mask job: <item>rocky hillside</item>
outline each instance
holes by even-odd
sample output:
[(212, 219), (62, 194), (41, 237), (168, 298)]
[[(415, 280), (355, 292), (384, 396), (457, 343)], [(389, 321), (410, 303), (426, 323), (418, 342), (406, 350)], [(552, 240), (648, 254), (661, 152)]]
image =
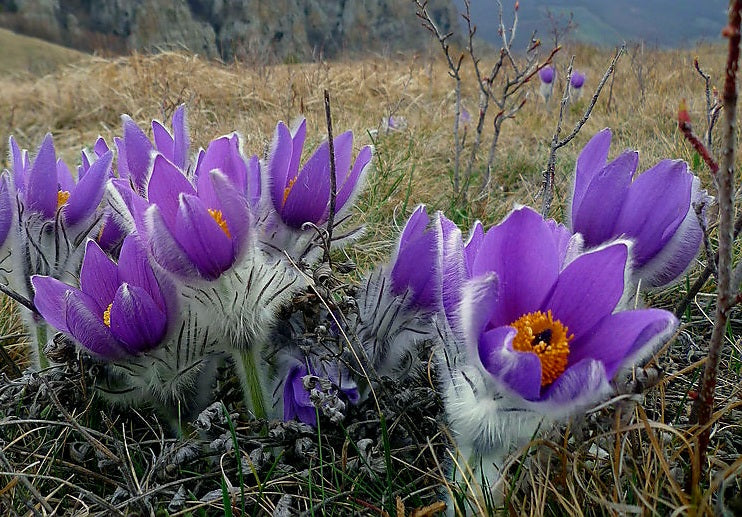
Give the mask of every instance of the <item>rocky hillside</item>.
[[(0, 0), (0, 26), (79, 49), (115, 52), (184, 48), (205, 56), (261, 62), (272, 60), (304, 60), (321, 55), (331, 57), (343, 52), (382, 52), (421, 47), (430, 43), (431, 35), (421, 28), (411, 0), (63, 0)], [(458, 23), (452, 0), (430, 0), (429, 7), (443, 30), (448, 31)]]

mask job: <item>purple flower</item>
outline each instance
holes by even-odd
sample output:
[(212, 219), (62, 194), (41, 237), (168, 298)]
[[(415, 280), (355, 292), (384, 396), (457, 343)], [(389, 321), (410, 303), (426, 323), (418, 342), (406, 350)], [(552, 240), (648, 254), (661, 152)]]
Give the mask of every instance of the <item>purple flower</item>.
[(88, 242), (80, 274), (80, 289), (75, 288), (51, 277), (43, 276), (33, 276), (32, 281), (35, 291), (34, 304), (48, 323), (71, 336), (93, 353), (110, 360), (139, 354), (155, 348), (165, 336), (168, 325), (168, 310), (162, 288), (151, 268), (145, 251), (136, 235), (132, 234), (126, 237), (123, 243), (118, 264), (114, 263), (93, 240)]
[(641, 279), (645, 286), (655, 287), (668, 284), (680, 276), (692, 262), (699, 249), (703, 234), (693, 205), (707, 202), (708, 196), (700, 187), (700, 180), (689, 172), (687, 163), (677, 160), (663, 160), (635, 178), (639, 155), (634, 151), (626, 151), (610, 162), (606, 162), (612, 136), (610, 130), (605, 129), (594, 136), (579, 155), (575, 170), (574, 190), (571, 205), (571, 230), (583, 234), (586, 246), (594, 247), (622, 235), (636, 242), (632, 249), (632, 263), (635, 279)]
[[(317, 423), (316, 412), (316, 407), (312, 402), (310, 391), (305, 388), (304, 378), (309, 375), (322, 374), (322, 380), (331, 387), (327, 388), (328, 393), (320, 393), (322, 381), (319, 381), (313, 390), (318, 390), (318, 395), (326, 395), (341, 394), (344, 399), (355, 404), (361, 399), (356, 383), (349, 378), (339, 379), (327, 372), (315, 372), (315, 368), (309, 369), (304, 363), (292, 358), (292, 364), (284, 381), (283, 400), (283, 417), (284, 421), (296, 419), (306, 424), (316, 427)], [(326, 367), (320, 369), (326, 370)]]
[(52, 135), (47, 133), (33, 162), (29, 162), (27, 152), (20, 150), (12, 136), (10, 142), (13, 167), (13, 180), (24, 208), (30, 212), (40, 214), (44, 220), (53, 220), (59, 209), (66, 224), (72, 226), (85, 222), (94, 214), (102, 199), (112, 160), (112, 153), (108, 152), (102, 155), (80, 176), (79, 181), (75, 182), (67, 165), (61, 160), (57, 160)]
[[(330, 170), (329, 147), (327, 142), (322, 143), (300, 169), (300, 161), (306, 135), (306, 120), (302, 119), (293, 132), (282, 122), (277, 125), (268, 162), (269, 187), (274, 209), (286, 225), (295, 228), (301, 228), (304, 223), (309, 222), (320, 225), (326, 222), (329, 214), (330, 187)], [(372, 156), (372, 149), (368, 146), (362, 148), (352, 166), (353, 134), (349, 131), (334, 138), (334, 148), (337, 184), (336, 212), (340, 213), (349, 203), (360, 189)]]
[[(187, 276), (197, 275), (210, 280), (216, 279), (233, 265), (243, 250), (248, 234), (250, 223), (249, 211), (246, 199), (234, 186), (242, 179), (232, 174), (241, 169), (211, 170), (202, 167), (197, 173), (195, 188), (179, 169), (161, 154), (154, 157), (151, 176), (147, 186), (147, 198), (150, 204), (143, 215), (137, 205), (143, 204), (133, 192), (128, 194), (133, 217), (138, 229), (146, 234), (156, 261), (172, 272)], [(209, 159), (207, 150), (204, 162)]]
[(466, 127), (470, 125), (471, 123), (471, 116), (467, 109), (462, 106), (461, 109), (459, 117), (460, 123)]
[(610, 390), (609, 381), (620, 368), (651, 349), (661, 339), (667, 336), (678, 322), (668, 311), (652, 309), (621, 311), (629, 249), (628, 243), (620, 241), (576, 256), (564, 265), (563, 241), (560, 229), (529, 208), (522, 208), (512, 212), (502, 223), (490, 229), (484, 236), (472, 264), (473, 279), (464, 288), (460, 311), (461, 324), (471, 359), (498, 388), (537, 412), (566, 415), (595, 402)]
[(555, 74), (555, 68), (552, 66), (547, 66), (539, 70), (539, 77), (542, 83), (551, 84), (553, 81)]
[(392, 294), (399, 296), (409, 289), (411, 296), (409, 300), (410, 305), (419, 307), (434, 308), (440, 304), (440, 276), (437, 272), (439, 268), (439, 234), (436, 227), (432, 227), (424, 205), (419, 205), (410, 217), (401, 234), (395, 256), (392, 262), (392, 268), (390, 276)]
[(118, 152), (118, 172), (120, 178), (129, 180), (139, 192), (144, 192), (151, 171), (152, 155), (155, 150), (164, 156), (179, 169), (186, 170), (190, 143), (188, 134), (185, 111), (185, 105), (181, 105), (175, 111), (172, 118), (172, 134), (158, 121), (152, 121), (152, 129), (155, 142), (154, 146), (142, 129), (127, 115), (122, 115), (123, 125), (123, 137), (114, 139)]
[(582, 89), (585, 79), (585, 75), (574, 69), (570, 81), (571, 87), (577, 90)]

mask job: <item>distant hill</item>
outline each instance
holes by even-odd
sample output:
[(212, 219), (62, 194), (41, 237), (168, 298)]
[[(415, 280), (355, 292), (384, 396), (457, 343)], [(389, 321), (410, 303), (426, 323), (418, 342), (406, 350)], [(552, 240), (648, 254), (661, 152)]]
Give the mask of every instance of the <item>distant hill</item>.
[[(236, 58), (246, 62), (299, 61), (323, 56), (330, 57), (340, 54), (381, 53), (425, 47), (431, 44), (430, 34), (420, 27), (412, 0), (97, 0), (0, 0), (0, 26), (75, 48), (108, 53), (124, 53), (135, 50), (185, 49), (203, 56), (230, 60)], [(429, 0), (429, 10), (442, 30), (447, 32), (456, 26), (457, 18), (453, 0)]]
[[(728, 0), (519, 0), (519, 22), (516, 40), (516, 48), (524, 47), (532, 31), (537, 29), (538, 37), (545, 42), (549, 42), (552, 25), (549, 21), (548, 12), (552, 13), (553, 17), (564, 22), (573, 14), (576, 28), (569, 36), (569, 40), (601, 46), (614, 46), (624, 41), (641, 41), (660, 47), (687, 47), (703, 40), (718, 40), (721, 29), (726, 24)], [(471, 0), (472, 18), (478, 28), (477, 34), (486, 41), (497, 45), (501, 42), (498, 32), (498, 9), (496, 0)], [(515, 0), (502, 0), (506, 20), (511, 21)], [(463, 12), (464, 0), (455, 0), (459, 10)]]
[(4, 74), (23, 72), (27, 72), (38, 75), (47, 73), (52, 71), (60, 65), (79, 61), (87, 57), (86, 54), (38, 39), (17, 34), (5, 29), (0, 29), (0, 72)]

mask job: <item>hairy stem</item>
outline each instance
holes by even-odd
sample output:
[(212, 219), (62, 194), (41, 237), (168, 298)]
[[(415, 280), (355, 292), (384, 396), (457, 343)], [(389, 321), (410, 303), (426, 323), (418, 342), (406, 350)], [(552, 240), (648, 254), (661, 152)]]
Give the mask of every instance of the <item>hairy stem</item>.
[(239, 351), (239, 358), (241, 365), (241, 376), (243, 383), (245, 401), (249, 408), (257, 419), (267, 419), (267, 407), (263, 391), (263, 383), (261, 377), (261, 371), (258, 366), (260, 351), (258, 346), (250, 346), (247, 351)]

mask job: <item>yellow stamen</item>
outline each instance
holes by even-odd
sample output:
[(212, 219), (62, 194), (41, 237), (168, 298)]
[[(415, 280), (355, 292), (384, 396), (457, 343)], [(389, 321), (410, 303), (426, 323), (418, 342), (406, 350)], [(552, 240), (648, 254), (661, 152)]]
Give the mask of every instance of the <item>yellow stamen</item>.
[(59, 190), (57, 194), (57, 208), (59, 208), (67, 202), (70, 196), (70, 192), (69, 191)]
[(545, 314), (539, 310), (522, 316), (510, 325), (518, 331), (512, 344), (514, 350), (522, 352), (531, 352), (536, 354), (541, 361), (542, 371), (542, 386), (547, 386), (556, 380), (565, 370), (568, 364), (569, 348), (568, 342), (575, 336), (568, 334), (568, 328), (558, 320), (554, 320), (550, 310)]
[(107, 307), (103, 314), (103, 321), (106, 326), (110, 327), (111, 325), (111, 314), (112, 303), (107, 306)]
[(212, 209), (208, 209), (208, 212), (215, 221), (219, 226), (228, 238), (232, 238), (226, 221), (221, 210)]
[(285, 205), (287, 199), (292, 189), (298, 178), (298, 176), (290, 179), (288, 185), (284, 190), (284, 192), (282, 206)]

